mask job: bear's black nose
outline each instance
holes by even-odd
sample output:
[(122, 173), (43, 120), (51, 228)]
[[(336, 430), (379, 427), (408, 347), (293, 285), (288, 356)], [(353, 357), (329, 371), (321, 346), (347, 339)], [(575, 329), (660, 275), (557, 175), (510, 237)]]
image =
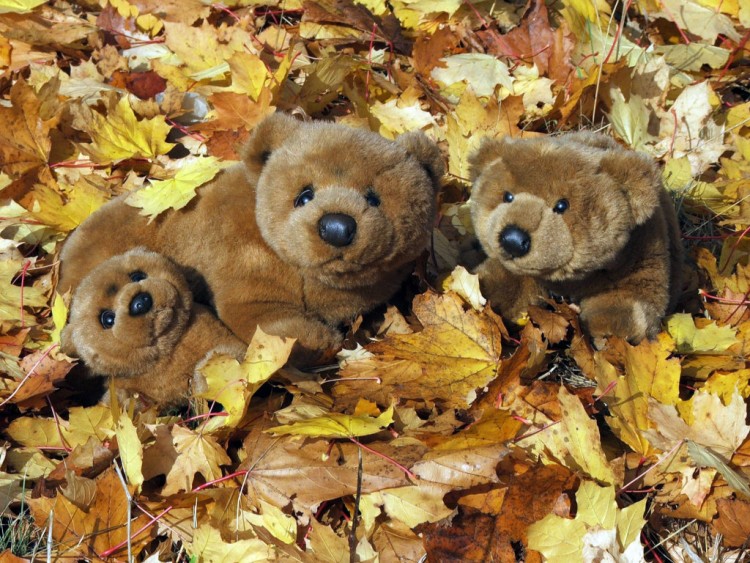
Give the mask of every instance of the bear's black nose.
[(337, 247), (341, 247), (348, 246), (353, 241), (357, 228), (357, 224), (354, 218), (348, 215), (340, 213), (330, 213), (322, 216), (318, 224), (319, 234), (322, 240), (331, 245)]
[(504, 250), (510, 254), (514, 258), (518, 258), (527, 254), (530, 250), (531, 242), (529, 234), (525, 231), (515, 226), (507, 226), (500, 234), (500, 244)]
[(153, 305), (153, 300), (150, 294), (145, 292), (137, 293), (129, 305), (129, 314), (132, 316), (137, 316), (145, 314), (149, 312)]

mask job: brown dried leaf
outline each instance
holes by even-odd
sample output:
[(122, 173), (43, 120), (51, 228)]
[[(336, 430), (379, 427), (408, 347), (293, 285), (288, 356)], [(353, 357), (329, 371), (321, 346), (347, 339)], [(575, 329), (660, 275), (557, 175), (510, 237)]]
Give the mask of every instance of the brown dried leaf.
[(724, 544), (729, 547), (738, 547), (746, 544), (750, 535), (750, 502), (737, 499), (732, 500), (726, 499), (717, 500), (718, 518), (713, 521), (712, 525), (715, 531), (723, 535)]
[[(412, 310), (424, 327), (422, 331), (411, 334), (389, 336), (366, 347), (374, 356), (362, 360), (349, 362), (341, 372), (342, 378), (352, 378), (358, 381), (337, 383), (332, 392), (338, 407), (353, 405), (361, 395), (382, 404), (390, 404), (394, 398), (435, 401), (447, 406), (466, 407), (474, 401), (477, 389), (482, 387), (495, 377), (497, 368), (500, 362), (502, 323), (498, 317), (487, 308), (482, 313), (467, 308), (456, 294), (450, 292), (442, 295), (431, 293), (416, 296)], [(378, 377), (380, 382), (362, 381), (362, 377)]]
[[(58, 556), (82, 556), (96, 558), (103, 552), (125, 541), (127, 537), (125, 524), (127, 517), (127, 498), (117, 475), (111, 469), (96, 480), (96, 496), (88, 511), (84, 511), (62, 495), (52, 498), (43, 497), (28, 500), (35, 523), (41, 528), (46, 528), (50, 513), (54, 511), (54, 520), (52, 530)], [(134, 553), (136, 553), (151, 540), (152, 533), (146, 531), (132, 541)], [(137, 530), (144, 526), (148, 519), (145, 515), (139, 514), (132, 522), (132, 529)], [(123, 555), (127, 553), (127, 546), (123, 545), (115, 554)]]

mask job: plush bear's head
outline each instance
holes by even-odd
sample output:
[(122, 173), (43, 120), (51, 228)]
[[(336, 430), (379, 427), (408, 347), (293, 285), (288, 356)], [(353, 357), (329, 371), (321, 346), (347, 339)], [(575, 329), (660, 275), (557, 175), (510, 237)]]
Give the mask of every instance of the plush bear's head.
[(511, 273), (555, 282), (580, 280), (590, 273), (611, 265), (628, 240), (633, 229), (649, 220), (659, 206), (659, 173), (651, 159), (643, 155), (622, 149), (612, 140), (602, 135), (582, 132), (553, 138), (485, 140), (470, 158), (472, 170), (472, 217), (477, 235), (488, 256), (499, 260)]
[(113, 257), (94, 268), (82, 281), (73, 295), (68, 323), (62, 334), (62, 348), (65, 353), (81, 358), (88, 367), (99, 375), (132, 376), (145, 372), (157, 361), (169, 355), (187, 327), (193, 302), (192, 295), (183, 275), (176, 265), (163, 255), (137, 248)]
[(247, 147), (244, 159), (251, 178), (257, 178), (256, 219), (264, 239), (283, 260), (300, 268), (313, 270), (317, 277), (331, 286), (356, 287), (372, 283), (378, 272), (391, 271), (416, 258), (424, 249), (434, 221), (436, 192), (443, 173), (442, 159), (436, 145), (420, 132), (406, 133), (393, 142), (374, 133), (326, 122), (301, 122), (283, 114), (276, 114), (258, 125)]

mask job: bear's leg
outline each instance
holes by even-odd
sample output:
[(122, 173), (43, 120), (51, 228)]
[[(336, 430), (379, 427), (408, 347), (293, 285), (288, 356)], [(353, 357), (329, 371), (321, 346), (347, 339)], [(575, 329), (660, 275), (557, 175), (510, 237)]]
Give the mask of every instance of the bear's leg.
[(482, 293), (489, 301), (493, 308), (497, 311), (506, 319), (512, 322), (518, 322), (531, 305), (539, 304), (545, 296), (544, 290), (531, 278), (519, 276), (510, 273), (496, 260), (488, 259), (476, 269), (479, 276)]
[(319, 357), (320, 353), (332, 348), (339, 348), (343, 341), (343, 334), (337, 329), (317, 318), (284, 303), (243, 303), (219, 307), (218, 314), (221, 320), (239, 337), (246, 342), (250, 342), (258, 325), (266, 333), (284, 337), (291, 337), (297, 340), (291, 359), (292, 363), (300, 365)]
[(646, 338), (654, 338), (660, 330), (660, 323), (664, 310), (647, 300), (639, 298), (626, 291), (612, 291), (585, 299), (581, 303), (581, 312), (580, 316), (584, 331), (596, 341), (611, 336), (621, 337), (635, 344)]

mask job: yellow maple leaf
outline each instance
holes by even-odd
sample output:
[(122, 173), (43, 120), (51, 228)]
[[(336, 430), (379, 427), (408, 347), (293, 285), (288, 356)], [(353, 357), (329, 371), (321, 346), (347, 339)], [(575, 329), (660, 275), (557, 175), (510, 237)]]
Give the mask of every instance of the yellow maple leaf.
[(32, 216), (41, 222), (63, 232), (71, 231), (79, 225), (90, 215), (108, 201), (108, 195), (100, 190), (82, 180), (71, 186), (64, 188), (65, 196), (48, 184), (36, 184), (31, 194), (32, 203), (28, 206)]
[(725, 351), (737, 342), (736, 330), (730, 326), (719, 326), (714, 322), (700, 328), (696, 327), (695, 322), (690, 314), (681, 313), (673, 315), (667, 319), (667, 330), (674, 339), (678, 352), (683, 354), (696, 353), (720, 353)]
[(540, 552), (550, 561), (569, 561), (588, 560), (585, 556), (589, 539), (587, 535), (591, 532), (610, 531), (612, 538), (608, 551), (611, 560), (634, 561), (643, 560), (643, 549), (638, 540), (645, 521), (644, 517), (646, 498), (622, 510), (617, 507), (614, 487), (601, 487), (590, 481), (583, 481), (576, 494), (577, 514), (573, 520), (550, 514), (530, 526), (527, 530), (529, 547)]
[[(413, 310), (423, 327), (422, 331), (411, 334), (395, 334), (367, 346), (371, 356), (348, 361), (340, 373), (345, 380), (334, 387), (333, 394), (338, 402), (355, 402), (362, 395), (381, 404), (388, 404), (396, 394), (399, 398), (418, 397), (423, 400), (436, 400), (448, 405), (465, 408), (476, 399), (476, 390), (483, 387), (496, 376), (500, 362), (502, 325), (500, 319), (489, 310), (478, 312), (472, 309), (466, 310), (464, 302), (457, 294), (451, 292), (440, 295), (428, 293), (417, 296), (413, 303)], [(379, 383), (370, 383), (362, 379), (379, 377)], [(352, 378), (354, 382), (348, 383), (345, 378)]]
[(213, 179), (223, 166), (221, 161), (215, 157), (187, 157), (173, 177), (163, 180), (151, 180), (149, 185), (131, 193), (125, 200), (127, 204), (141, 209), (140, 214), (148, 217), (152, 220), (161, 213), (169, 209), (180, 209), (189, 203), (196, 194), (196, 189), (207, 182)]
[(218, 417), (208, 421), (203, 428), (206, 433), (221, 428), (232, 428), (237, 426), (241, 420), (254, 393), (277, 371), (285, 364), (296, 340), (266, 334), (258, 327), (242, 362), (226, 355), (216, 355), (209, 359), (199, 370), (205, 379), (206, 388), (197, 393), (196, 396), (221, 403), (228, 415), (224, 417)]
[(264, 528), (275, 537), (284, 543), (290, 544), (295, 541), (297, 533), (297, 525), (296, 521), (293, 517), (286, 514), (280, 509), (260, 498), (259, 502), (261, 509), (261, 514), (256, 514), (251, 512), (243, 511), (244, 519), (253, 524)]
[(215, 480), (223, 475), (220, 466), (230, 464), (231, 460), (222, 446), (218, 444), (212, 436), (190, 430), (181, 426), (175, 425), (172, 430), (172, 442), (177, 456), (166, 477), (166, 483), (162, 493), (164, 497), (181, 491), (190, 491), (195, 474), (199, 473), (208, 481)]
[(268, 429), (267, 432), (279, 435), (289, 435), (334, 438), (350, 438), (364, 436), (378, 432), (392, 423), (394, 408), (392, 406), (377, 417), (363, 415), (357, 416), (338, 413), (329, 413), (325, 415), (315, 417)]
[(100, 442), (111, 437), (114, 433), (114, 421), (109, 407), (101, 405), (96, 405), (92, 407), (70, 407), (68, 422), (61, 418), (22, 417), (15, 420), (8, 426), (7, 432), (14, 440), (23, 445), (31, 447), (42, 447), (46, 446), (57, 447), (68, 446), (72, 448), (85, 444), (92, 436)]
[(240, 539), (236, 541), (224, 541), (219, 530), (213, 527), (208, 523), (203, 523), (194, 531), (192, 541), (186, 549), (201, 562), (210, 563), (222, 563), (226, 561), (239, 561), (251, 563), (253, 562), (270, 561), (275, 559), (273, 547), (256, 538), (246, 539)]
[(418, 486), (414, 485), (383, 490), (365, 495), (370, 502), (377, 506), (382, 506), (389, 517), (402, 522), (411, 528), (426, 522), (436, 522), (449, 516), (453, 511), (444, 504), (443, 498), (450, 488), (424, 483)]
[(590, 418), (586, 412), (580, 400), (561, 386), (558, 395), (562, 410), (562, 417), (559, 429), (566, 434), (566, 443), (571, 457), (575, 460), (576, 464), (587, 474), (601, 482), (608, 483), (614, 483), (614, 473), (601, 447), (602, 441), (596, 421)]
[(680, 415), (674, 406), (661, 404), (652, 397), (649, 401), (649, 416), (653, 427), (642, 432), (654, 446), (665, 452), (670, 451), (677, 443), (690, 440), (709, 449), (728, 462), (750, 432), (750, 426), (745, 424), (747, 408), (741, 395), (735, 390), (728, 405), (724, 405), (719, 396), (698, 390), (686, 403), (690, 408), (688, 422)]
[(459, 295), (477, 311), (481, 311), (486, 304), (486, 300), (481, 293), (478, 275), (469, 273), (463, 266), (457, 266), (443, 282), (441, 287), (445, 290), (451, 290), (455, 292)]
[(619, 439), (629, 445), (634, 451), (646, 456), (654, 452), (650, 444), (640, 433), (650, 427), (648, 397), (653, 397), (665, 404), (676, 404), (679, 399), (679, 382), (681, 371), (679, 359), (670, 357), (674, 349), (674, 343), (666, 333), (660, 333), (655, 341), (644, 340), (636, 347), (623, 343), (624, 374), (620, 375), (615, 367), (603, 358), (601, 353), (596, 353), (596, 379), (598, 383), (597, 389), (610, 412), (607, 422)]
[(86, 131), (91, 137), (93, 142), (83, 147), (97, 162), (104, 163), (115, 162), (125, 159), (137, 157), (151, 158), (169, 152), (175, 145), (165, 141), (170, 128), (162, 116), (155, 117), (138, 121), (127, 97), (123, 96), (117, 103), (106, 115), (94, 111), (90, 112), (90, 123), (86, 123)]

